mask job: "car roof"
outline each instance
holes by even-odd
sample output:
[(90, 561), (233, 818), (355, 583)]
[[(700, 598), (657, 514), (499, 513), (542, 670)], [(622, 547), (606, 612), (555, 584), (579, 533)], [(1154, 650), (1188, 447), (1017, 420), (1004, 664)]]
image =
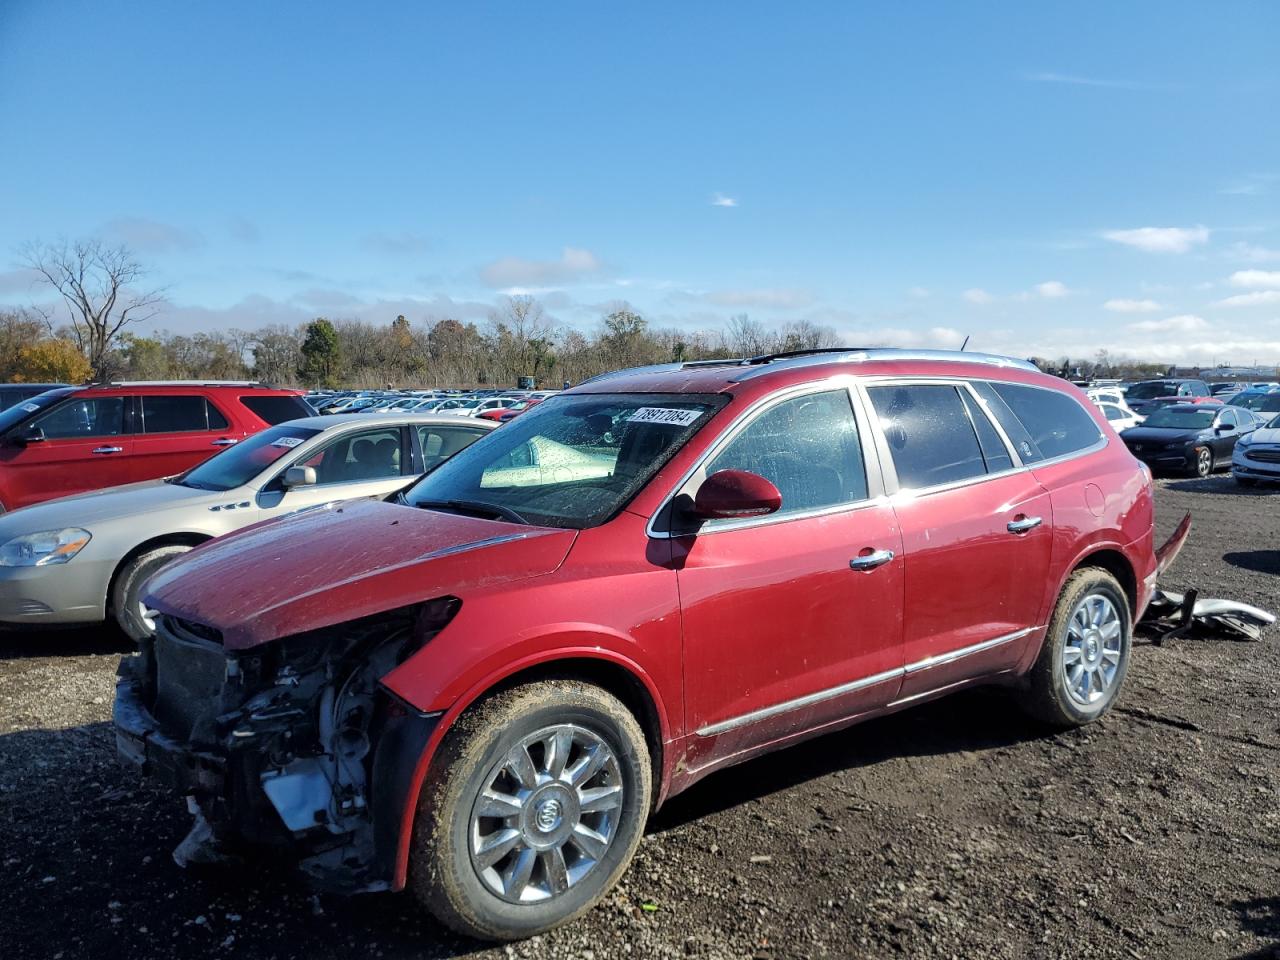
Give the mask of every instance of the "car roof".
[(1029, 361), (989, 354), (934, 350), (904, 350), (893, 348), (840, 348), (742, 359), (667, 364), (624, 370), (588, 379), (563, 394), (648, 392), (704, 394), (735, 392), (747, 383), (762, 391), (843, 374), (863, 376), (921, 376), (997, 378), (1064, 386), (1067, 382), (1043, 373)]
[(348, 425), (354, 428), (365, 427), (371, 425), (384, 426), (417, 425), (440, 426), (478, 426), (483, 430), (491, 429), (496, 425), (492, 421), (445, 415), (419, 414), (406, 413), (402, 414), (337, 414), (300, 418), (283, 422), (279, 426), (299, 426), (322, 430)]
[(243, 395), (303, 396), (304, 391), (294, 388), (284, 388), (253, 381), (229, 381), (169, 380), (163, 381), (115, 381), (88, 384), (72, 388), (76, 391), (131, 394), (170, 394), (193, 393), (203, 394), (211, 390), (235, 390)]

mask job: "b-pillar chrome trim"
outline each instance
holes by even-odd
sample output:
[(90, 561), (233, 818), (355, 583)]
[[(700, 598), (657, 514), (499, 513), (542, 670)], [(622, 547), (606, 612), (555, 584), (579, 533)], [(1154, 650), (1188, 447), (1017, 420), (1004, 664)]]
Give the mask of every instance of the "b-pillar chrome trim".
[(1030, 635), (1040, 628), (1032, 627), (1006, 634), (959, 649), (923, 659), (907, 665), (766, 707), (700, 728), (695, 731), (698, 736), (711, 737), (785, 713), (801, 709), (886, 682), (942, 665), (1010, 643)]

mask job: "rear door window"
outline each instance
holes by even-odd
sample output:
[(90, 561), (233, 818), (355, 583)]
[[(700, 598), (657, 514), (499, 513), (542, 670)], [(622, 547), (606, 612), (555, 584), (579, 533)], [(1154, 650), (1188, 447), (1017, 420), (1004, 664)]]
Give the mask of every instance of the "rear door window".
[(205, 398), (199, 395), (177, 396), (154, 396), (144, 395), (140, 398), (143, 424), (142, 433), (149, 434), (206, 431), (210, 429), (208, 409)]
[(706, 468), (706, 476), (725, 469), (744, 470), (769, 479), (783, 496), (779, 514), (816, 510), (865, 500), (869, 494), (857, 426), (847, 391), (837, 390), (802, 396), (779, 403), (760, 414), (721, 451)]
[(868, 393), (890, 450), (901, 486), (910, 489), (921, 489), (961, 481), (987, 474), (987, 466), (977, 434), (958, 389), (948, 384), (903, 384), (868, 387)]
[(1103, 435), (1097, 423), (1075, 398), (1055, 390), (1010, 383), (992, 382), (992, 388), (1005, 402), (1030, 435), (1042, 455), (1049, 459), (1072, 454), (1090, 448), (1103, 439)]
[(433, 425), (418, 425), (417, 430), (424, 466), (424, 471), (429, 470), (471, 444), (484, 435), (485, 431), (472, 429)]

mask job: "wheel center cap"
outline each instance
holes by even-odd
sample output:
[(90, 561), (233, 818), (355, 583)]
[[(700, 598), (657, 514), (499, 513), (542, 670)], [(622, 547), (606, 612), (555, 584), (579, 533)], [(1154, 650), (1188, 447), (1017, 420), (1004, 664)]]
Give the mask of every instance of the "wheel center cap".
[(1094, 662), (1099, 658), (1101, 646), (1099, 632), (1095, 629), (1088, 632), (1085, 637), (1084, 644), (1084, 656), (1086, 661), (1090, 663)]
[(552, 797), (545, 800), (538, 805), (535, 815), (535, 823), (538, 830), (544, 833), (549, 833), (556, 829), (560, 822), (563, 814), (563, 806), (558, 798)]

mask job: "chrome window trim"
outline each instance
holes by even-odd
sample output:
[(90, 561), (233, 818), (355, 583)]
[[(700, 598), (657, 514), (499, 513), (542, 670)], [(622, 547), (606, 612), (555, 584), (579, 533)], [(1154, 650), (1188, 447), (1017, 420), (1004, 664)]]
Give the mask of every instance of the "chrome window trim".
[[(856, 378), (848, 374), (838, 375), (786, 388), (759, 398), (739, 413), (673, 486), (646, 523), (646, 534), (652, 539), (667, 539), (695, 535), (699, 537), (750, 528), (851, 512), (887, 503), (884, 479), (876, 449), (868, 443), (871, 427), (868, 411), (862, 406), (863, 400), (856, 390)], [(844, 390), (847, 394), (858, 432), (868, 492), (867, 499), (797, 512), (734, 520), (707, 521), (695, 531), (677, 533), (656, 528), (659, 520), (667, 514), (673, 501), (695, 480), (699, 479), (707, 464), (758, 417), (775, 406), (801, 396), (835, 391)]]
[(713, 736), (795, 710), (811, 706), (888, 681), (954, 662), (972, 655), (994, 649), (1030, 635), (1040, 628), (1029, 627), (945, 653), (936, 655), (896, 668), (759, 709), (699, 728), (694, 732), (701, 737)]
[[(1110, 442), (1106, 434), (1099, 430), (1099, 440), (1089, 447), (1058, 456), (1025, 463), (1006, 432), (985, 401), (972, 385), (974, 378), (989, 383), (1010, 383), (1050, 392), (1059, 392), (1043, 386), (1011, 381), (994, 381), (986, 378), (884, 375), (860, 377), (857, 382), (857, 391), (864, 394), (864, 402), (873, 417), (873, 428), (887, 494), (891, 499), (903, 496), (915, 498), (962, 488), (978, 483), (1026, 472), (1087, 456), (1106, 448)], [(961, 480), (919, 488), (907, 488), (899, 484), (892, 453), (866, 389), (883, 385), (944, 385), (963, 386), (977, 403), (997, 431), (1014, 463), (1014, 467), (993, 473), (985, 473)]]

